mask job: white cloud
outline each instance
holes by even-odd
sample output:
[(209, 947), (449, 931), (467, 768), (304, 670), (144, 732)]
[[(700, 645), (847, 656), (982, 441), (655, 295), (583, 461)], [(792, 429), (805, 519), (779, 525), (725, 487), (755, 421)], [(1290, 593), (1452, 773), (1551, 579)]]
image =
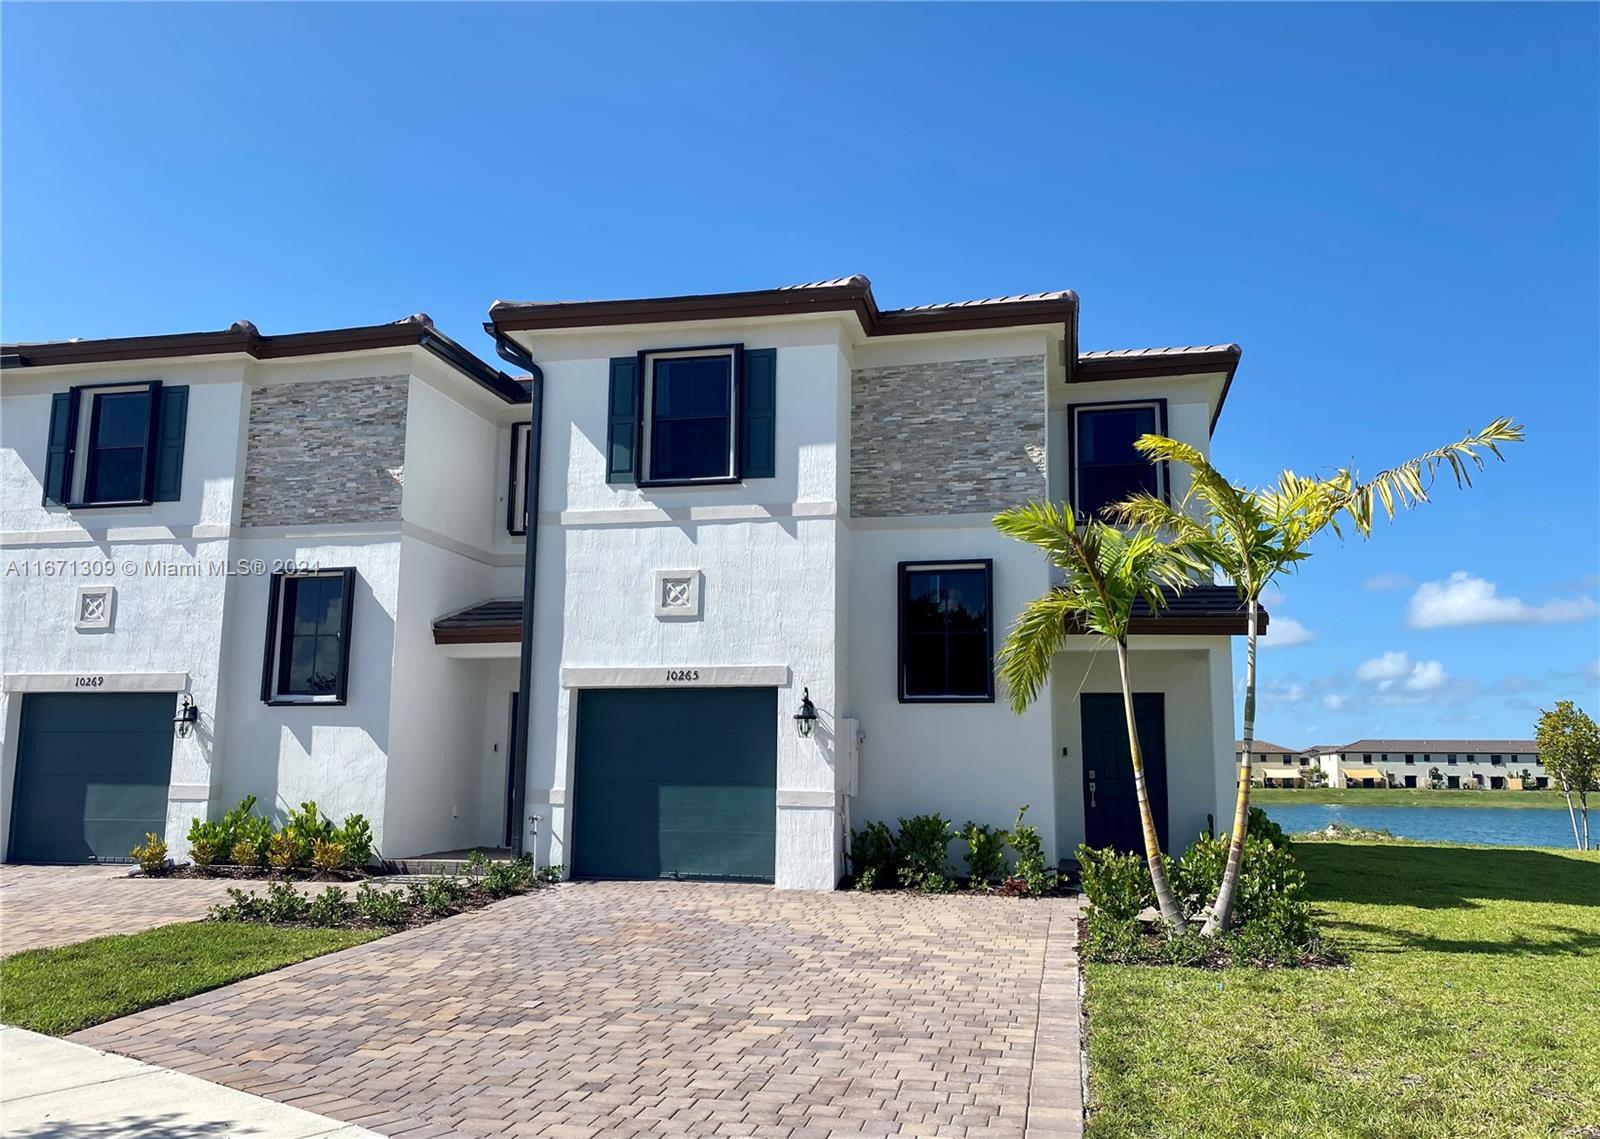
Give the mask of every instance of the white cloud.
[(1280, 648), (1301, 645), (1315, 640), (1317, 634), (1296, 619), (1283, 617), (1273, 617), (1269, 623), (1268, 630), (1259, 644), (1265, 648)]
[(1575, 622), (1596, 616), (1600, 610), (1593, 598), (1585, 596), (1552, 600), (1535, 606), (1514, 597), (1500, 596), (1494, 583), (1457, 570), (1446, 581), (1422, 583), (1408, 603), (1407, 623), (1412, 629), (1493, 624), (1549, 624)]
[(1322, 707), (1328, 711), (1337, 712), (1343, 711), (1349, 703), (1349, 697), (1342, 694), (1330, 693), (1323, 696), (1320, 702)]
[(1369, 577), (1363, 581), (1362, 586), (1363, 590), (1378, 592), (1386, 591), (1408, 587), (1412, 584), (1412, 579), (1402, 573), (1386, 572)]
[(1441, 662), (1436, 659), (1417, 663), (1404, 682), (1404, 687), (1410, 691), (1419, 692), (1431, 691), (1442, 687), (1448, 676)]
[(1381, 657), (1369, 659), (1357, 667), (1355, 674), (1357, 679), (1364, 681), (1390, 682), (1406, 674), (1410, 666), (1407, 654), (1399, 651), (1385, 652)]

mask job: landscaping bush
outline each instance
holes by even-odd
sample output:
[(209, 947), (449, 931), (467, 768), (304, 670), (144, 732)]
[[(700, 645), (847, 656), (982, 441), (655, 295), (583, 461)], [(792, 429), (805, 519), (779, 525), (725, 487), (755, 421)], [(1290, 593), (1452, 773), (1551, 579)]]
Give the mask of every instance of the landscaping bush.
[(232, 847), (230, 853), (231, 863), (246, 868), (258, 868), (265, 864), (265, 854), (261, 846), (253, 839), (240, 839)]
[(267, 906), (264, 900), (252, 894), (247, 894), (240, 888), (229, 888), (227, 892), (231, 899), (230, 903), (216, 905), (212, 907), (211, 916), (214, 921), (261, 922), (270, 920)]
[(857, 890), (868, 891), (879, 888), (890, 888), (898, 883), (898, 865), (896, 845), (888, 826), (881, 822), (869, 822), (860, 830), (852, 833), (850, 863)]
[(296, 832), (309, 847), (318, 841), (330, 841), (336, 838), (334, 825), (320, 810), (314, 801), (304, 801), (298, 810), (287, 811), (284, 829)]
[(940, 815), (936, 813), (899, 819), (897, 847), (901, 881), (907, 886), (929, 893), (947, 892), (955, 887), (945, 873), (949, 844), (954, 836), (951, 824)]
[(307, 913), (308, 918), (313, 925), (324, 927), (335, 927), (345, 923), (349, 910), (349, 905), (344, 891), (338, 887), (330, 886), (310, 902)]
[(1112, 919), (1123, 921), (1135, 919), (1142, 910), (1154, 904), (1154, 893), (1148, 867), (1143, 857), (1133, 852), (1121, 852), (1108, 848), (1097, 850), (1082, 844), (1077, 853), (1084, 896), (1094, 909)]
[(331, 873), (345, 868), (348, 860), (346, 847), (343, 843), (335, 840), (316, 840), (313, 845), (311, 862), (317, 870), (326, 873)]
[(164, 840), (154, 833), (147, 833), (144, 842), (134, 847), (130, 852), (144, 874), (150, 876), (164, 875), (170, 868), (168, 861), (168, 849)]
[(1016, 854), (1016, 861), (1012, 878), (1008, 882), (1009, 892), (1038, 897), (1048, 892), (1054, 887), (1055, 871), (1048, 866), (1038, 829), (1022, 821), (1030, 805), (1020, 807), (1015, 826), (1007, 833), (1006, 840)]
[(399, 926), (407, 923), (408, 909), (403, 893), (398, 890), (392, 891), (380, 889), (364, 882), (358, 889), (355, 896), (354, 907), (358, 916), (374, 925), (381, 926)]
[(268, 920), (280, 923), (291, 923), (305, 920), (309, 912), (309, 901), (294, 886), (286, 882), (276, 882), (269, 885), (264, 903)]
[(227, 857), (229, 848), (226, 829), (219, 823), (195, 818), (191, 824), (188, 839), (191, 863), (198, 868), (207, 868)]
[(271, 835), (268, 846), (266, 860), (269, 865), (280, 872), (306, 866), (311, 858), (309, 844), (292, 828), (287, 828)]
[(959, 833), (967, 845), (967, 851), (964, 857), (972, 886), (979, 887), (996, 880), (1000, 875), (1004, 859), (1006, 831), (983, 824), (977, 824), (969, 820)]
[(1247, 838), (1258, 838), (1266, 841), (1275, 847), (1287, 849), (1290, 845), (1290, 839), (1286, 832), (1261, 809), (1256, 807), (1251, 807), (1248, 812), (1246, 832)]
[(363, 814), (356, 813), (347, 816), (333, 838), (344, 846), (348, 868), (361, 870), (368, 866), (373, 857), (373, 838), (370, 824)]

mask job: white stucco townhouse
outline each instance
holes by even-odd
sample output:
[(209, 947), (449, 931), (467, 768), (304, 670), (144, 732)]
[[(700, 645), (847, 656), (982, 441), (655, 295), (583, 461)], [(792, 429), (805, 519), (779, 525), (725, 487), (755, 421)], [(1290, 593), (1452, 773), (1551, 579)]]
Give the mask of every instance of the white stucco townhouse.
[[(1005, 825), (1025, 802), (1053, 857), (1069, 858), (1077, 843), (1137, 843), (1114, 658), (1090, 637), (1073, 637), (1045, 696), (1016, 716), (996, 690), (992, 652), (1019, 607), (1053, 581), (1039, 554), (992, 531), (997, 509), (1046, 495), (1089, 512), (1139, 486), (1177, 497), (1183, 475), (1141, 461), (1131, 440), (1159, 430), (1206, 450), (1240, 355), (1236, 346), (1079, 352), (1077, 296), (1068, 292), (880, 311), (864, 277), (780, 289), (629, 301), (494, 304), (486, 329), (524, 376), (506, 375), (415, 317), (392, 324), (269, 337), (243, 322), (223, 332), (4, 345), (0, 417), (3, 541), (3, 848), (11, 861), (118, 859), (144, 830), (160, 831), (181, 858), (189, 822), (252, 794), (276, 813), (311, 798), (331, 815), (363, 811), (391, 859), (480, 846), (530, 851), (583, 877), (738, 877), (827, 890), (841, 876), (849, 826), (924, 812)], [(1203, 586), (1138, 624), (1132, 642), (1137, 714), (1165, 838), (1181, 846), (1232, 800), (1231, 638), (1244, 630), (1232, 590)]]

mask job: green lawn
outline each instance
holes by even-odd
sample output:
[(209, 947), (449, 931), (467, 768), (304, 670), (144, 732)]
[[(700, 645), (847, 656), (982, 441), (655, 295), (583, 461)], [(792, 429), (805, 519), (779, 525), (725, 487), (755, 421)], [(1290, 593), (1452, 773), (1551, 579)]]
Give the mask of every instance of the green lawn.
[(1566, 808), (1566, 802), (1561, 792), (1556, 790), (1512, 791), (1433, 790), (1402, 788), (1254, 788), (1250, 800), (1257, 805), (1306, 804), (1441, 806), (1472, 806)]
[(0, 1022), (54, 1035), (63, 1035), (152, 1006), (163, 1004), (382, 936), (373, 930), (330, 930), (249, 924), (200, 922), (174, 924), (129, 935), (108, 936), (64, 947), (28, 951), (0, 960)]
[(1593, 1139), (1600, 1117), (1600, 855), (1542, 849), (1330, 844), (1295, 846), (1326, 929), (1350, 954), (1350, 968), (1267, 972), (1090, 965), (1086, 971), (1092, 1115), (1088, 1139), (1149, 1139), (1249, 1137), (1427, 1139)]

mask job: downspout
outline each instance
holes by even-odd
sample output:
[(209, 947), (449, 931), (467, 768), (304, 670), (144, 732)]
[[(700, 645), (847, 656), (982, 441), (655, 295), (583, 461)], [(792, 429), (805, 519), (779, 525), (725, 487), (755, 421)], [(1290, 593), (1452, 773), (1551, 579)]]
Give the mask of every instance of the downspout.
[(532, 698), (534, 612), (539, 524), (539, 503), (542, 432), (543, 372), (528, 353), (490, 322), (484, 324), (485, 331), (495, 340), (497, 354), (508, 362), (527, 371), (530, 377), (530, 420), (525, 498), (528, 516), (525, 528), (525, 553), (517, 712), (510, 758), (515, 764), (512, 797), (513, 817), (517, 820), (512, 836), (514, 856), (524, 854), (524, 836), (528, 819), (525, 815), (529, 733)]

